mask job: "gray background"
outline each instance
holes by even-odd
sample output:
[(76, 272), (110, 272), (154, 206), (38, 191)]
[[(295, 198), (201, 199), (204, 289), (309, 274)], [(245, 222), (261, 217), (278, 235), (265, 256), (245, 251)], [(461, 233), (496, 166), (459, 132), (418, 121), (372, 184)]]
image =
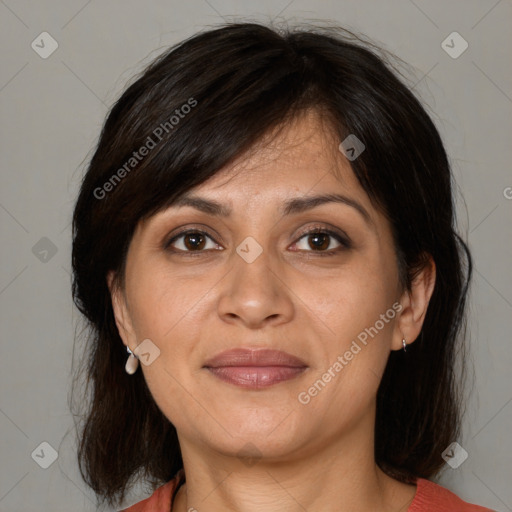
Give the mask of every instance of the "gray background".
[[(471, 352), (475, 381), (460, 443), (470, 456), (456, 469), (446, 466), (439, 481), (468, 501), (483, 504), (500, 511), (512, 510), (512, 468), (510, 432), (512, 409), (510, 330), (512, 326), (512, 278), (509, 269), (512, 252), (512, 186), (511, 163), (512, 76), (510, 62), (512, 43), (512, 3), (508, 0), (455, 1), (435, 0), (354, 1), (268, 0), (257, 2), (228, 0), (156, 1), (42, 1), (0, 0), (0, 35), (2, 54), (0, 85), (1, 134), (0, 253), (1, 372), (0, 381), (0, 511), (95, 511), (93, 492), (82, 482), (76, 467), (72, 417), (68, 408), (74, 330), (80, 320), (70, 298), (70, 222), (72, 209), (86, 160), (90, 156), (108, 108), (115, 101), (128, 79), (167, 46), (223, 19), (279, 20), (330, 19), (365, 34), (412, 65), (410, 78), (441, 132), (451, 158), (459, 192), (458, 205), (461, 232), (469, 242), (476, 263), (471, 299)], [(470, 46), (457, 58), (452, 58), (440, 45), (452, 31), (458, 31)], [(30, 45), (45, 30), (58, 42), (58, 49), (44, 60)], [(58, 452), (58, 459), (45, 470), (38, 463), (51, 455), (40, 443), (47, 442)], [(147, 496), (141, 487), (135, 489), (126, 505)], [(453, 41), (454, 50), (461, 49), (460, 41)]]

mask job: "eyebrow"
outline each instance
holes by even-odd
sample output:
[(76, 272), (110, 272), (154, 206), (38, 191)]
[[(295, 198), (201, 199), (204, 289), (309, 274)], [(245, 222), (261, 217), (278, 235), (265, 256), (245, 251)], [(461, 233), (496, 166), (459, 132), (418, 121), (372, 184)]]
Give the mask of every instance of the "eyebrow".
[[(363, 218), (367, 224), (373, 225), (372, 219), (366, 209), (360, 203), (353, 199), (340, 194), (323, 194), (321, 195), (309, 196), (293, 198), (286, 201), (281, 211), (283, 216), (300, 213), (328, 203), (339, 203), (347, 205), (355, 209)], [(177, 207), (186, 206), (192, 207), (198, 210), (211, 215), (225, 217), (229, 217), (232, 212), (231, 208), (216, 201), (203, 198), (196, 196), (185, 194), (172, 204)]]

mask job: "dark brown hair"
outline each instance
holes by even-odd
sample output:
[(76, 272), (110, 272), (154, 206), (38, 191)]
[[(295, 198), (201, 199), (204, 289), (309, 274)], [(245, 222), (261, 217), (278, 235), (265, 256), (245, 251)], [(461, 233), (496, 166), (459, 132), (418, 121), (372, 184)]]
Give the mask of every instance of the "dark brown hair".
[(309, 108), (325, 114), (340, 143), (352, 133), (367, 146), (364, 151), (350, 166), (375, 206), (388, 218), (392, 228), (402, 284), (409, 289), (411, 280), (430, 254), (436, 263), (436, 284), (419, 338), (404, 352), (392, 351), (378, 392), (375, 437), (375, 461), (387, 473), (403, 482), (435, 475), (443, 464), (441, 453), (460, 434), (462, 375), (455, 371), (456, 355), (462, 355), (465, 326), (465, 303), (471, 272), (471, 255), (456, 231), (451, 171), (444, 146), (432, 120), (399, 73), (389, 63), (383, 51), (341, 27), (304, 25), (300, 28), (276, 28), (255, 23), (229, 23), (197, 34), (173, 47), (154, 60), (120, 97), (109, 113), (82, 183), (73, 218), (73, 298), (88, 324), (83, 363), (89, 395), (79, 440), (78, 458), (83, 478), (103, 502), (120, 503), (134, 478), (144, 477), (154, 486), (170, 480), (183, 465), (175, 428), (154, 403), (141, 371), (130, 376), (123, 370), (128, 355), (116, 328), (106, 276), (111, 269), (122, 287), (126, 253), (137, 223), (170, 206), (183, 193), (207, 180), (271, 131)]

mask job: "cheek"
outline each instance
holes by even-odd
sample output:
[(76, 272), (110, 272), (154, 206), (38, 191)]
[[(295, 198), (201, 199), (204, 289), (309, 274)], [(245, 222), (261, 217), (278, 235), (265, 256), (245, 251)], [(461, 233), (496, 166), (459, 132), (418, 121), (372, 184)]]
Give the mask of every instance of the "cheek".
[(131, 302), (131, 313), (134, 320), (134, 327), (138, 335), (148, 337), (164, 342), (186, 324), (188, 328), (194, 325), (190, 320), (201, 307), (206, 291), (211, 288), (211, 284), (206, 283), (204, 277), (185, 277), (174, 271), (170, 271), (170, 266), (160, 263), (152, 266), (148, 264), (134, 269), (130, 292)]
[(326, 352), (321, 366), (311, 380), (313, 382), (329, 370), (337, 376), (332, 379), (327, 375), (329, 391), (321, 393), (327, 402), (332, 399), (349, 407), (357, 407), (356, 401), (367, 403), (369, 398), (375, 393), (386, 364), (390, 349), (396, 313), (392, 306), (396, 300), (393, 261), (384, 257), (378, 258), (376, 248), (373, 257), (354, 259), (351, 265), (341, 268), (339, 272), (326, 282), (312, 289), (305, 286), (298, 294), (309, 307), (317, 322), (318, 329), (322, 329), (322, 350)]
[(362, 330), (374, 324), (377, 319), (391, 307), (396, 298), (395, 291), (394, 272), (383, 262), (360, 258), (359, 262), (355, 258), (351, 265), (340, 267), (339, 271), (331, 275), (325, 280), (317, 280), (314, 287), (307, 281), (298, 279), (294, 286), (297, 294), (306, 306), (318, 319), (322, 320), (328, 329), (326, 332), (345, 341), (355, 336)]

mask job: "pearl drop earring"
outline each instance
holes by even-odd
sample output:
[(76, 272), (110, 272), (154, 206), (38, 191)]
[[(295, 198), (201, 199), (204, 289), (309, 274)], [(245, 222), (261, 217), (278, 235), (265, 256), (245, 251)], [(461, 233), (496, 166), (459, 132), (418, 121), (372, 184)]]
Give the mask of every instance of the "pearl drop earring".
[(127, 345), (127, 350), (130, 354), (130, 355), (127, 360), (125, 367), (125, 371), (129, 374), (131, 375), (135, 373), (137, 369), (139, 364), (139, 360), (138, 356), (133, 353)]

